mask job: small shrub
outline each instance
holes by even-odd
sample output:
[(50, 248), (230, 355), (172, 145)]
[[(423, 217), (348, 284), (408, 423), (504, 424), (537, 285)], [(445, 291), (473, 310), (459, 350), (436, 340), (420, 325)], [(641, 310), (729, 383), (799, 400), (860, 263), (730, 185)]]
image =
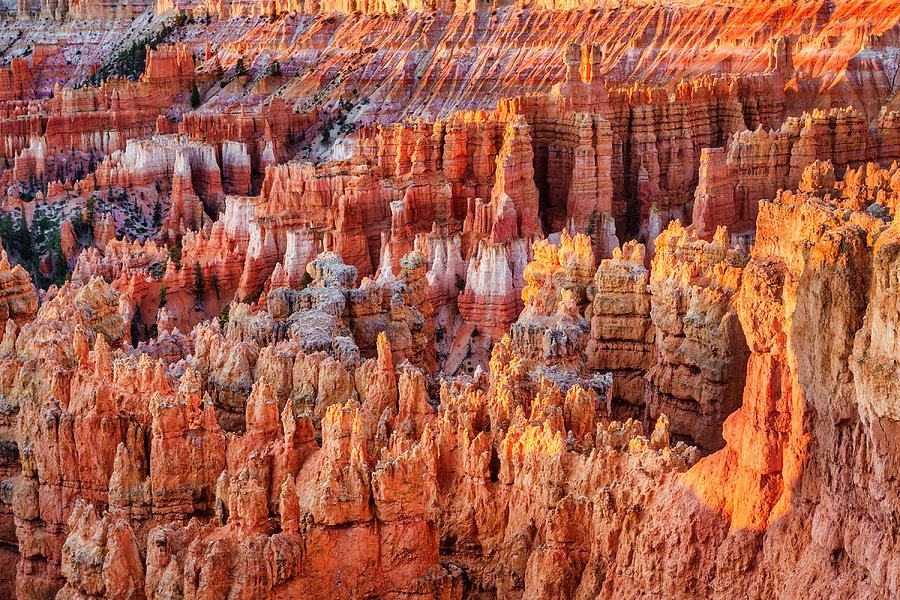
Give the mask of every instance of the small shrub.
[(598, 209), (595, 207), (592, 212), (588, 223), (585, 232), (588, 237), (593, 241), (594, 236), (596, 229), (598, 218)]

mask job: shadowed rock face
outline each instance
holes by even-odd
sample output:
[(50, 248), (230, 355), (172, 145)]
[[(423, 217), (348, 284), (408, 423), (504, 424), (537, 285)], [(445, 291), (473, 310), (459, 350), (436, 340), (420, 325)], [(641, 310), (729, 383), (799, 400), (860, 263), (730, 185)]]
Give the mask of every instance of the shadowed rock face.
[(586, 2), (474, 3), (23, 0), (0, 9), (0, 471), (0, 596), (30, 600), (190, 600), (227, 598), (546, 599), (894, 598), (900, 586), (900, 443), (897, 207), (900, 203), (900, 7), (893, 1)]

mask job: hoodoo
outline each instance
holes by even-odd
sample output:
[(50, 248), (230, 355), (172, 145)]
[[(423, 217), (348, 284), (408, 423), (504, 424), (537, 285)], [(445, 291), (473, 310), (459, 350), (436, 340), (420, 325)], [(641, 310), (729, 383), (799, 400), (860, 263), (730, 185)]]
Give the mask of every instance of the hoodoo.
[(23, 600), (383, 599), (388, 600), (752, 600), (898, 599), (900, 590), (900, 4), (895, 0), (556, 1), (20, 0), (0, 5), (0, 598)]

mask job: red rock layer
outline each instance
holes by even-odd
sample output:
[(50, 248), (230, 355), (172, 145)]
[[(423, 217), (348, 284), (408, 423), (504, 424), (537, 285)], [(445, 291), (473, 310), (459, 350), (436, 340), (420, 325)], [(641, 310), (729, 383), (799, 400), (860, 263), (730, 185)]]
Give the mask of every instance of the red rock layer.
[[(687, 597), (727, 597), (738, 587), (753, 597), (828, 597), (845, 594), (876, 598), (890, 598), (898, 567), (892, 541), (876, 532), (884, 532), (896, 497), (891, 492), (876, 499), (863, 491), (888, 477), (876, 455), (886, 452), (895, 428), (892, 417), (871, 408), (871, 385), (883, 385), (891, 376), (864, 357), (873, 349), (871, 317), (881, 313), (886, 290), (880, 278), (895, 227), (876, 215), (867, 199), (873, 189), (839, 184), (831, 202), (823, 202), (821, 192), (783, 193), (776, 201), (760, 203), (757, 241), (750, 263), (744, 268), (735, 304), (750, 351), (742, 407), (727, 419), (723, 432), (727, 447), (707, 458), (660, 491), (655, 500), (640, 507), (652, 515), (638, 535), (617, 536), (618, 546), (607, 548), (606, 560), (624, 563), (606, 574), (600, 597), (654, 595)], [(690, 569), (668, 569), (656, 559), (660, 556), (678, 556), (689, 548), (700, 549)], [(872, 460), (847, 452), (848, 446), (873, 448)], [(705, 532), (702, 544), (684, 535), (699, 527)], [(861, 557), (872, 552), (885, 558), (871, 562)], [(723, 568), (723, 555), (735, 559)]]
[(217, 148), (217, 156), (221, 157), (221, 165), (226, 193), (245, 195), (259, 192), (266, 167), (274, 163), (280, 163), (290, 156), (289, 148), (311, 127), (317, 123), (319, 116), (316, 112), (297, 112), (291, 103), (275, 97), (269, 102), (248, 112), (242, 104), (239, 112), (192, 112), (185, 115), (177, 125), (177, 132), (189, 135), (192, 139), (212, 145)]
[(19, 265), (11, 267), (5, 250), (0, 246), (0, 320), (7, 321), (11, 320), (20, 325), (29, 321), (35, 316), (38, 306), (37, 292), (29, 274)]
[(594, 264), (589, 238), (578, 234), (573, 238), (563, 231), (558, 245), (547, 241), (539, 241), (534, 244), (534, 260), (528, 264), (523, 274), (526, 284), (521, 296), (525, 307), (510, 329), (510, 343), (522, 360), (528, 363), (572, 368), (579, 373), (583, 370), (583, 354), (585, 333), (589, 326), (580, 313), (587, 301), (587, 288), (591, 283)]
[(24, 18), (33, 15), (46, 19), (62, 20), (67, 19), (130, 19), (138, 16), (154, 3), (150, 0), (130, 0), (122, 1), (102, 0), (91, 2), (83, 0), (19, 0), (17, 17)]
[(773, 198), (778, 190), (797, 187), (806, 166), (817, 160), (830, 161), (839, 172), (864, 165), (868, 161), (878, 161), (885, 165), (900, 158), (896, 144), (896, 114), (887, 112), (876, 124), (878, 128), (873, 132), (859, 113), (852, 109), (833, 109), (827, 112), (818, 111), (798, 117), (788, 117), (778, 130), (765, 130), (761, 126), (755, 130), (735, 133), (726, 151), (716, 148), (705, 150), (700, 159), (700, 175), (693, 208), (692, 225), (701, 237), (711, 239), (716, 227), (723, 224), (736, 232), (744, 232), (754, 228), (759, 200)]
[[(364, 362), (350, 378), (335, 345), (326, 353), (298, 354), (286, 371), (283, 357), (292, 353), (289, 343), (268, 344), (260, 354), (268, 374), (255, 379), (246, 406), (246, 432), (222, 439), (202, 406), (196, 371), (185, 372), (175, 398), (158, 391), (150, 425), (151, 450), (148, 456), (130, 435), (117, 448), (108, 494), (111, 511), (101, 519), (93, 509), (80, 503), (72, 507), (60, 567), (67, 581), (62, 593), (92, 597), (144, 592), (148, 598), (162, 597), (173, 585), (201, 596), (214, 588), (222, 593), (259, 596), (275, 591), (330, 598), (336, 588), (413, 597), (462, 597), (471, 585), (494, 590), (546, 589), (568, 594), (575, 590), (574, 574), (589, 565), (599, 536), (573, 532), (565, 523), (605, 505), (603, 496), (592, 500), (585, 493), (597, 482), (613, 481), (618, 471), (650, 473), (632, 481), (649, 493), (652, 485), (696, 460), (696, 452), (681, 445), (670, 449), (663, 420), (650, 439), (642, 437), (634, 422), (603, 424), (594, 410), (598, 390), (583, 382), (555, 383), (495, 356), (490, 384), (486, 378), (459, 380), (443, 389), (440, 415), (429, 405), (425, 378), (415, 367), (395, 367), (387, 336), (379, 337), (377, 357)], [(172, 521), (165, 516), (201, 509), (214, 490), (216, 507), (204, 523)], [(497, 572), (484, 557), (470, 555), (473, 547), (485, 548), (483, 556), (528, 556)], [(565, 576), (541, 568), (568, 556)], [(178, 452), (191, 458), (191, 475), (170, 459)], [(294, 415), (309, 404), (320, 418)], [(568, 491), (557, 486), (581, 472)], [(87, 553), (103, 558), (95, 561), (78, 560)], [(485, 511), (459, 511), (481, 503)], [(573, 430), (576, 439), (566, 442), (564, 431)], [(294, 396), (307, 388), (313, 395)], [(314, 441), (320, 426), (322, 443)], [(467, 584), (462, 565), (471, 573)], [(548, 458), (558, 465), (548, 471)]]
[[(890, 597), (900, 577), (895, 536), (897, 443), (894, 238), (900, 176), (891, 162), (900, 156), (895, 91), (898, 8), (887, 0), (586, 5), (544, 1), (524, 6), (447, 3), (158, 2), (156, 11), (191, 13), (166, 29), (175, 43), (148, 52), (143, 79), (77, 88), (104, 52), (124, 48), (163, 22), (149, 14), (130, 22), (147, 1), (124, 2), (20, 1), (20, 16), (110, 19), (22, 27), (2, 53), (11, 66), (0, 70), (0, 147), (5, 204), (35, 222), (38, 204), (60, 217), (60, 249), (75, 266), (71, 283), (37, 294), (23, 269), (0, 263), (0, 316), (8, 316), (0, 350), (1, 573), (17, 547), (16, 595), (23, 598), (315, 597), (706, 598), (733, 597)], [(81, 254), (79, 234), (90, 230), (94, 245)]]
[[(194, 364), (169, 367), (108, 348), (124, 337), (113, 291), (96, 279), (83, 288), (65, 287), (8, 346), (11, 394), (23, 399), (17, 428), (20, 448), (28, 448), (21, 475), (3, 489), (15, 516), (23, 551), (19, 593), (24, 598), (64, 585), (65, 594), (99, 597), (130, 589), (158, 599), (174, 586), (198, 592), (262, 595), (278, 590), (327, 597), (342, 585), (374, 595), (462, 597), (477, 588), (491, 593), (547, 596), (730, 597), (737, 585), (755, 597), (856, 593), (887, 599), (898, 567), (889, 535), (895, 413), (885, 398), (896, 378), (885, 368), (893, 346), (890, 278), (898, 172), (873, 166), (837, 181), (829, 164), (816, 163), (805, 170), (800, 190), (761, 204), (757, 242), (749, 262), (720, 235), (708, 243), (673, 225), (659, 240), (649, 276), (634, 245), (599, 268), (590, 308), (596, 325), (608, 323), (620, 301), (639, 319), (648, 278), (658, 357), (649, 377), (660, 406), (677, 416), (660, 416), (649, 439), (639, 435), (640, 425), (607, 423), (611, 380), (585, 371), (577, 350), (586, 339), (628, 341), (605, 334), (566, 335), (582, 327), (593, 256), (586, 237), (539, 243), (526, 273), (526, 313), (494, 349), (489, 372), (442, 380), (438, 411), (423, 370), (398, 364), (403, 353), (418, 354), (415, 329), (426, 312), (425, 257), (406, 258), (398, 281), (350, 287), (358, 274), (333, 255), (322, 255), (307, 266), (313, 283), (302, 291), (272, 289), (263, 312), (236, 305), (224, 333), (214, 321), (194, 330)], [(671, 443), (670, 423), (688, 426), (678, 409), (728, 395), (715, 378), (736, 364), (738, 334), (750, 347), (742, 404), (721, 429), (727, 446), (693, 465), (698, 452)], [(215, 413), (231, 401), (241, 410), (236, 435), (224, 435)], [(693, 366), (684, 389), (701, 391), (686, 403), (664, 374)], [(660, 556), (682, 557), (688, 551), (697, 557), (689, 569), (668, 565)], [(360, 358), (368, 335), (380, 329), (368, 360)], [(872, 454), (847, 451), (847, 445), (872, 448)], [(681, 429), (681, 434), (706, 439), (702, 431)], [(391, 305), (387, 327), (378, 308)], [(115, 509), (101, 519), (96, 507)], [(87, 552), (104, 560), (77, 560)]]
[[(501, 4), (488, 11), (469, 2), (437, 3), (437, 11), (416, 10), (424, 6), (374, 2), (351, 6), (340, 3), (279, 2), (269, 3), (240, 1), (200, 3), (160, 2), (158, 11), (185, 10), (199, 16), (209, 13), (219, 17), (263, 15), (240, 26), (228, 20), (213, 25), (199, 38), (215, 40), (228, 33), (231, 46), (245, 52), (251, 63), (264, 51), (276, 51), (281, 62), (308, 74), (289, 88), (289, 94), (312, 96), (327, 82), (336, 81), (329, 93), (348, 98), (354, 88), (388, 113), (402, 108), (407, 115), (445, 116), (457, 110), (492, 109), (500, 98), (544, 91), (563, 76), (565, 67), (547, 62), (547, 56), (564, 51), (568, 44), (604, 40), (602, 71), (618, 81), (673, 82), (683, 75), (760, 73), (772, 67), (785, 73), (782, 86), (790, 81), (795, 68), (800, 76), (790, 87), (823, 92), (813, 103), (830, 108), (830, 97), (850, 98), (864, 106), (871, 119), (891, 93), (890, 57), (882, 51), (900, 17), (896, 6), (887, 0), (864, 3), (853, 0), (831, 2), (779, 0), (762, 7), (753, 2), (656, 4), (630, 4), (625, 7), (607, 3), (538, 2), (525, 9)], [(420, 66), (408, 57), (408, 49), (418, 44), (435, 49)], [(328, 61), (317, 61), (312, 51), (328, 47), (336, 51)], [(802, 108), (811, 109), (809, 97), (797, 96)], [(229, 50), (221, 56), (232, 65), (237, 56)], [(809, 80), (824, 76), (824, 88)], [(377, 53), (366, 52), (368, 47), (379, 48)], [(323, 12), (312, 19), (301, 16)]]

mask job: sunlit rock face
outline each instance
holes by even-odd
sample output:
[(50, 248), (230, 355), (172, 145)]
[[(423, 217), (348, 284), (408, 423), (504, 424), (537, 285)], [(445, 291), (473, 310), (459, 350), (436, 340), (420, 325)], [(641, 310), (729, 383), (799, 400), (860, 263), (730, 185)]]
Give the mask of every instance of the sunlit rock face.
[[(879, 352), (873, 349), (872, 320), (882, 307), (885, 290), (878, 282), (895, 226), (887, 212), (868, 199), (875, 189), (860, 184), (855, 171), (826, 190), (781, 193), (775, 201), (761, 204), (756, 243), (734, 302), (750, 352), (742, 406), (726, 420), (723, 430), (726, 447), (701, 461), (684, 475), (679, 485), (661, 495), (659, 507), (678, 510), (659, 519), (638, 537), (632, 551), (650, 556), (692, 544), (674, 534), (703, 522), (709, 537), (697, 571), (654, 575), (655, 565), (638, 578), (623, 573), (618, 589), (656, 589), (665, 596), (689, 585), (699, 585), (698, 593), (714, 596), (736, 585), (793, 598), (796, 578), (817, 577), (813, 595), (824, 598), (838, 590), (852, 588), (869, 597), (889, 597), (897, 569), (895, 559), (860, 569), (855, 577), (827, 560), (836, 555), (856, 566), (858, 553), (874, 548), (893, 558), (897, 550), (875, 531), (884, 531), (897, 497), (888, 494), (876, 499), (861, 490), (873, 486), (883, 489), (884, 464), (873, 455), (870, 460), (846, 455), (847, 443), (876, 448), (890, 441), (897, 422), (885, 414), (875, 415), (868, 386), (884, 379), (870, 374), (873, 367), (886, 376), (885, 370), (867, 358)], [(713, 557), (724, 552), (741, 560), (744, 566), (724, 571)], [(865, 170), (874, 178), (892, 173), (872, 166)], [(896, 193), (886, 185), (881, 196), (886, 201)], [(807, 171), (804, 181), (815, 177)]]
[(900, 205), (900, 6), (893, 0), (776, 0), (765, 2), (362, 2), (295, 0), (21, 0), (0, 6), (0, 557), (0, 597), (33, 600), (281, 598), (490, 599), (894, 599), (900, 586), (900, 458), (897, 210)]

